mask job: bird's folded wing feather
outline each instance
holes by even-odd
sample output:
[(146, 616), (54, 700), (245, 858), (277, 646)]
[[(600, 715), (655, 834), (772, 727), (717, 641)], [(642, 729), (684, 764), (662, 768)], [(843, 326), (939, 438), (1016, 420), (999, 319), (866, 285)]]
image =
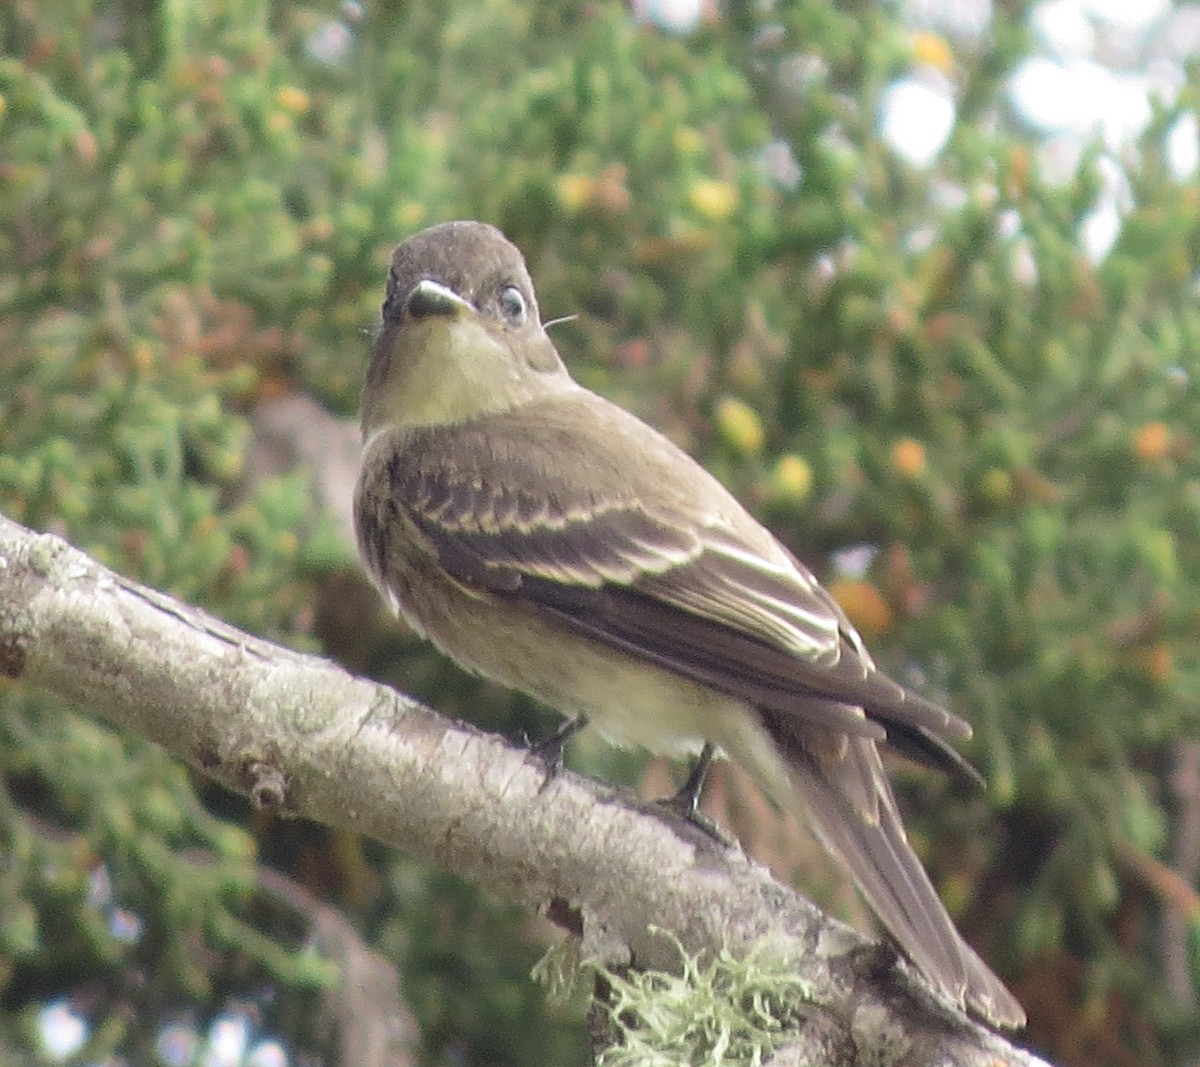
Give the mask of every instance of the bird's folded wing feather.
[(878, 673), (843, 614), (810, 573), (798, 564), (693, 461), (657, 435), (633, 458), (614, 455), (606, 436), (577, 415), (551, 409), (534, 422), (493, 415), (485, 423), (411, 433), (391, 457), (389, 477), (393, 501), (419, 530), (445, 570), (468, 590), (525, 603), (589, 637), (774, 711), (797, 715), (829, 730), (890, 741), (905, 754), (955, 773), (974, 773), (942, 739), (970, 733), (964, 722)]

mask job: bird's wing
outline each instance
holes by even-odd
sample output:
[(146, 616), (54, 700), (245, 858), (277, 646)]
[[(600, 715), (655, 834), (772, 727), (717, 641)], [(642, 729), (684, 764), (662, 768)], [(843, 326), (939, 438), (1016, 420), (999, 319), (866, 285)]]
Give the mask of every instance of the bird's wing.
[(944, 739), (970, 733), (965, 723), (878, 672), (830, 595), (695, 462), (658, 435), (638, 440), (645, 445), (636, 455), (612, 449), (613, 418), (633, 418), (608, 405), (601, 420), (582, 419), (578, 411), (546, 404), (536, 421), (498, 414), (476, 424), (411, 432), (391, 455), (388, 472), (392, 498), (426, 540), (444, 569), (467, 589), (524, 603), (589, 637), (764, 707), (837, 731), (891, 742), (907, 755), (958, 774), (973, 774)]

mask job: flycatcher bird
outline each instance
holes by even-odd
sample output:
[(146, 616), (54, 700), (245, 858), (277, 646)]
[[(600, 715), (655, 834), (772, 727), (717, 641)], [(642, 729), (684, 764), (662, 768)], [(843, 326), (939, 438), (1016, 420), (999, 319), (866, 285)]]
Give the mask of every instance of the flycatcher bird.
[(431, 227), (396, 247), (362, 399), (363, 457), (354, 502), (360, 555), (378, 587), (413, 627), (466, 669), (532, 695), (573, 719), (590, 721), (615, 742), (674, 755), (719, 749), (740, 763), (777, 807), (808, 820), (910, 958), (941, 993), (999, 1025), (1022, 1025), (1022, 1007), (957, 932), (907, 839), (877, 748), (882, 743), (923, 764), (979, 780), (950, 742), (970, 735), (967, 723), (880, 673), (848, 618), (812, 575), (707, 472), (665, 436), (572, 380), (542, 324), (531, 280), (520, 252), (492, 226), (460, 220)]

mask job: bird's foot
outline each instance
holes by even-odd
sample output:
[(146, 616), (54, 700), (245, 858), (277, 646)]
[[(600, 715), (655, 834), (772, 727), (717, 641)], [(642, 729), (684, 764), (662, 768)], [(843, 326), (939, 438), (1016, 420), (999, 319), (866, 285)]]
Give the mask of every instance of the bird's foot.
[(588, 721), (586, 717), (581, 716), (571, 719), (567, 719), (550, 735), (529, 745), (527, 753), (541, 764), (545, 774), (540, 790), (544, 790), (561, 771), (564, 765), (564, 750), (567, 742), (586, 727)]
[(734, 843), (714, 822), (700, 810), (699, 805), (706, 777), (714, 755), (714, 745), (706, 743), (683, 785), (674, 795), (654, 802), (655, 807), (676, 818), (681, 819), (725, 847), (733, 847)]
[(681, 822), (699, 831), (706, 837), (726, 848), (734, 847), (736, 842), (719, 827), (716, 822), (696, 807), (688, 803), (680, 803), (678, 793), (676, 795), (651, 802), (652, 808), (673, 822)]

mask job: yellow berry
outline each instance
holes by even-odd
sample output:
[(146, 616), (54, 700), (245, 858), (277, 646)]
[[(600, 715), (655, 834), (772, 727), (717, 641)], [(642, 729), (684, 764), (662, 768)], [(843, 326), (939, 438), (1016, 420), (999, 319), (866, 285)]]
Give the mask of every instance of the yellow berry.
[(948, 72), (952, 69), (954, 62), (953, 54), (947, 41), (941, 35), (928, 31), (922, 31), (915, 34), (912, 41), (914, 57), (918, 63), (933, 67), (943, 72)]
[(304, 90), (294, 86), (283, 86), (277, 92), (275, 98), (277, 105), (286, 111), (294, 115), (300, 115), (307, 111), (310, 105), (310, 98)]
[(811, 493), (813, 482), (813, 472), (807, 461), (796, 453), (786, 453), (778, 459), (773, 472), (771, 486), (773, 493), (778, 498), (796, 502), (804, 500)]
[(568, 210), (573, 212), (579, 210), (588, 204), (592, 197), (595, 183), (591, 177), (579, 174), (565, 174), (558, 177), (555, 183), (555, 192), (560, 203)]
[(676, 128), (673, 134), (673, 141), (675, 149), (683, 154), (692, 155), (698, 154), (704, 147), (704, 142), (700, 133), (692, 126), (684, 125)]
[(725, 440), (736, 450), (745, 455), (755, 455), (762, 451), (765, 436), (762, 424), (756, 412), (745, 402), (733, 397), (725, 397), (718, 402), (715, 413), (718, 427)]
[(992, 503), (999, 504), (1007, 503), (1011, 499), (1013, 492), (1013, 479), (1009, 472), (1001, 468), (993, 467), (986, 470), (982, 476), (980, 486), (983, 496)]
[(712, 222), (726, 221), (738, 207), (739, 197), (737, 189), (731, 184), (722, 180), (702, 179), (694, 183), (689, 192), (689, 201), (694, 210), (705, 219)]

